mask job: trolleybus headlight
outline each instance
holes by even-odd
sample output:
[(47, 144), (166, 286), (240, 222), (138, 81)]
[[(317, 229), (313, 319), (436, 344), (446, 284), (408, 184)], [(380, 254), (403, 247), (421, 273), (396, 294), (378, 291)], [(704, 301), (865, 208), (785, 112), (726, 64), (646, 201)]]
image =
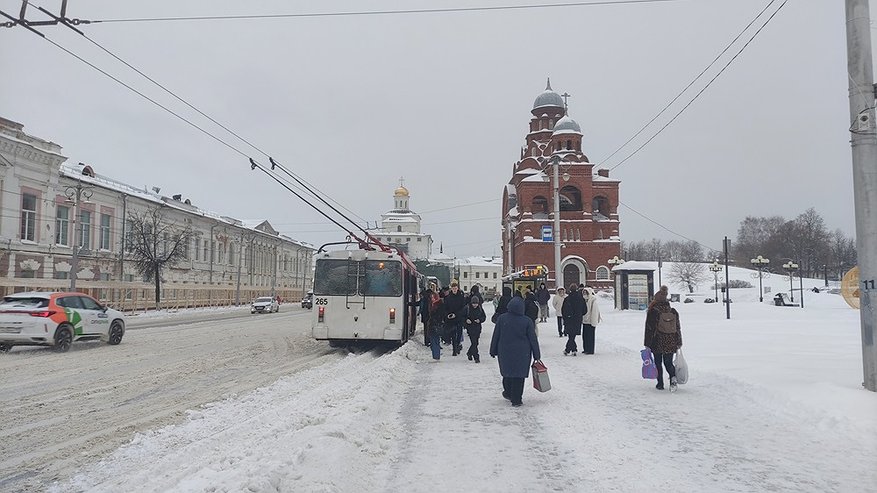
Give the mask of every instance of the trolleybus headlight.
[(323, 321), (324, 323), (324, 317), (325, 307), (321, 306), (320, 306), (318, 310), (318, 322), (322, 323)]
[(395, 308), (390, 308), (389, 311), (389, 322), (394, 325), (396, 317), (396, 312)]

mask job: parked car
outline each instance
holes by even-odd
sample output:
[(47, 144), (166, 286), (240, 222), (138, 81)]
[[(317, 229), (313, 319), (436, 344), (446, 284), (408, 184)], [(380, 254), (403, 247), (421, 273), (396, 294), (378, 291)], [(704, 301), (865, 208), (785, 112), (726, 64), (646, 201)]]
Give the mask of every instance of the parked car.
[(66, 352), (74, 341), (100, 340), (112, 345), (118, 345), (124, 336), (125, 328), (125, 320), (122, 312), (109, 308), (86, 294), (74, 292), (23, 292), (5, 296), (0, 303), (0, 352), (8, 352), (13, 346), (27, 345), (52, 346), (59, 352)]
[(254, 300), (251, 305), (251, 314), (260, 313), (270, 313), (279, 311), (279, 305), (275, 297), (259, 297)]
[(301, 307), (303, 308), (312, 309), (313, 305), (313, 295), (310, 293), (301, 299)]

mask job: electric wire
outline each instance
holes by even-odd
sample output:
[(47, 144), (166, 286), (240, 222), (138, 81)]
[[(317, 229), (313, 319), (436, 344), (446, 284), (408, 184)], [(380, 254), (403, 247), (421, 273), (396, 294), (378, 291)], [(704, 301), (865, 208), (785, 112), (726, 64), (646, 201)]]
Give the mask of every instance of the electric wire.
[(778, 0), (770, 0), (766, 6), (734, 37), (714, 59), (695, 77), (653, 117), (647, 122), (633, 135), (602, 161), (601, 166), (610, 161), (611, 158), (624, 148), (644, 131), (656, 120), (663, 114), (691, 87), (728, 51), (763, 14), (769, 7)]
[(762, 31), (786, 4), (788, 0), (784, 0), (782, 4), (778, 7), (758, 29), (737, 52), (707, 84), (681, 109), (651, 137), (630, 154), (617, 164), (610, 168), (610, 171), (614, 170), (623, 164), (635, 155), (665, 130), (671, 124), (707, 90), (711, 85), (739, 56)]
[[(83, 37), (96, 47), (106, 53), (173, 97), (213, 123), (229, 133), (247, 145), (267, 158), (271, 157), (268, 153), (224, 124), (218, 121), (171, 90), (116, 54), (99, 43), (78, 29), (72, 26), (64, 19), (59, 18), (41, 6), (36, 6), (40, 11), (53, 18)], [(325, 196), (337, 205), (347, 211), (361, 220), (365, 220), (336, 201), (313, 185), (302, 178), (298, 177), (302, 181)], [(309, 190), (314, 196), (318, 195)]]
[(684, 0), (597, 0), (597, 1), (515, 5), (472, 7), (444, 8), (412, 9), (365, 11), (320, 12), (308, 13), (273, 14), (229, 15), (174, 17), (132, 18), (91, 20), (90, 24), (101, 23), (116, 23), (190, 21), (245, 20), (295, 18), (368, 16), (425, 14), (448, 13), (481, 12), (545, 9), (578, 7), (662, 3), (679, 2)]
[(665, 230), (674, 235), (684, 239), (695, 243), (709, 250), (720, 251), (691, 238), (674, 231), (655, 220), (649, 217), (628, 205), (623, 202), (619, 201), (619, 205), (621, 205), (650, 222)]

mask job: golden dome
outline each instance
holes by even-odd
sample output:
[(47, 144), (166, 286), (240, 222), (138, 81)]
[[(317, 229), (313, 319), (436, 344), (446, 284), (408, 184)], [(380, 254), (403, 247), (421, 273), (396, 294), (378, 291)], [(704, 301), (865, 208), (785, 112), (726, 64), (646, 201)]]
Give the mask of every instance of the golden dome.
[(403, 186), (401, 186), (394, 190), (394, 196), (403, 196), (407, 197), (410, 195), (408, 189)]

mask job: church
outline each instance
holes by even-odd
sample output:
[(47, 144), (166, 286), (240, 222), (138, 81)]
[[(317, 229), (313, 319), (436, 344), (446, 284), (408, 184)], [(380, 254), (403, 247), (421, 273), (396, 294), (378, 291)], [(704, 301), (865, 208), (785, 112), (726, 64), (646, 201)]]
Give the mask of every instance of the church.
[[(535, 265), (548, 266), (548, 287), (556, 287), (558, 278), (564, 287), (574, 283), (597, 287), (612, 287), (609, 260), (621, 255), (618, 208), (620, 181), (609, 177), (609, 169), (600, 169), (594, 172), (594, 166), (583, 152), (582, 143), (583, 135), (580, 125), (568, 115), (566, 100), (568, 94), (559, 94), (552, 89), (549, 79), (546, 90), (537, 96), (532, 107), (528, 133), (518, 161), (514, 164), (511, 177), (504, 187), (502, 201), (502, 229), (503, 273), (510, 274)], [(561, 242), (561, 266), (554, 266), (554, 236)], [(555, 192), (559, 200), (560, 229), (555, 232)], [(553, 163), (558, 162), (558, 185), (553, 184)]]
[(410, 193), (400, 180), (400, 186), (395, 189), (393, 198), (394, 204), (393, 208), (382, 215), (381, 230), (376, 236), (387, 244), (405, 252), (412, 260), (426, 259), (430, 257), (433, 241), (431, 235), (421, 232), (421, 216), (409, 208)]

